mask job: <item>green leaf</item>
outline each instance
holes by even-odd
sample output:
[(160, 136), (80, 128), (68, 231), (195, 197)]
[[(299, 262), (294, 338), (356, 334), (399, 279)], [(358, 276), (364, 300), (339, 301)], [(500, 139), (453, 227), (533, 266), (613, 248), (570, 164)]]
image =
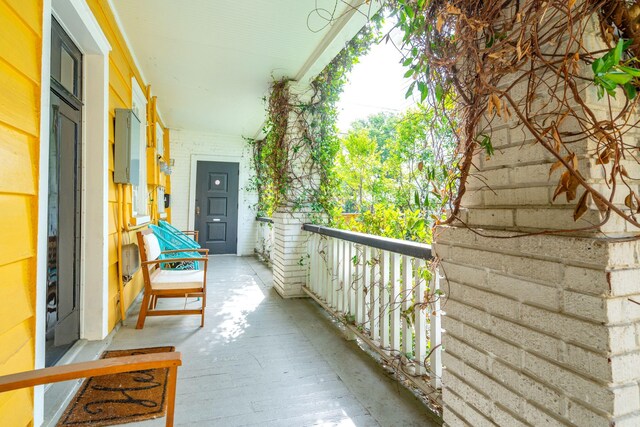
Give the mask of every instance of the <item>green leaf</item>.
[(408, 89), (405, 95), (405, 98), (409, 98), (412, 94), (415, 86), (416, 85), (416, 81), (415, 81), (413, 82), (412, 82), (408, 88)]
[(626, 66), (619, 66), (618, 68), (622, 71), (634, 77), (640, 77), (640, 69), (630, 67)]
[(634, 85), (630, 83), (626, 83), (623, 87), (624, 90), (627, 98), (630, 100), (632, 100), (636, 97), (637, 93), (637, 89)]
[(599, 74), (602, 70), (604, 65), (604, 62), (602, 58), (599, 58), (592, 63), (592, 69), (595, 75)]
[(484, 138), (479, 142), (480, 146), (484, 149), (488, 157), (494, 154), (494, 149), (492, 145), (491, 139), (488, 135), (484, 134), (481, 134), (483, 135), (479, 135)]
[(414, 74), (415, 70), (412, 68), (411, 68), (404, 74), (404, 78), (408, 78), (412, 76)]
[(407, 58), (403, 61), (402, 65), (405, 67), (409, 66), (412, 63), (413, 59), (414, 58), (409, 57)]
[(423, 102), (426, 98), (428, 94), (428, 89), (427, 85), (423, 82), (418, 82), (418, 88), (421, 94), (421, 98), (420, 102)]
[(420, 205), (419, 195), (417, 191), (415, 191), (414, 196), (414, 201), (417, 206), (421, 206)]
[(412, 19), (415, 17), (415, 13), (413, 9), (409, 6), (407, 4), (404, 9), (408, 17)]
[(623, 39), (619, 39), (617, 44), (615, 48), (614, 47), (613, 58), (614, 65), (618, 65), (621, 59), (624, 47), (624, 41)]
[(435, 92), (436, 100), (439, 102), (443, 101), (442, 100), (444, 91), (441, 85), (439, 84), (437, 84), (435, 88)]
[(609, 81), (614, 83), (615, 84), (620, 84), (622, 85), (627, 83), (633, 79), (633, 76), (629, 74), (623, 72), (619, 72), (613, 71), (614, 72), (609, 72), (603, 75), (602, 78), (604, 80), (609, 80)]

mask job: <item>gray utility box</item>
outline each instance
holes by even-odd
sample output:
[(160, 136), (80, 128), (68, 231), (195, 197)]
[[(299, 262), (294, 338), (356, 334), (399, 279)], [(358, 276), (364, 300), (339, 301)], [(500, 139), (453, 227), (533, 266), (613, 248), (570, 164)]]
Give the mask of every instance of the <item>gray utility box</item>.
[(132, 109), (115, 109), (115, 144), (114, 173), (114, 182), (117, 183), (139, 185), (139, 179), (141, 156), (141, 149), (140, 145), (141, 137), (141, 121)]

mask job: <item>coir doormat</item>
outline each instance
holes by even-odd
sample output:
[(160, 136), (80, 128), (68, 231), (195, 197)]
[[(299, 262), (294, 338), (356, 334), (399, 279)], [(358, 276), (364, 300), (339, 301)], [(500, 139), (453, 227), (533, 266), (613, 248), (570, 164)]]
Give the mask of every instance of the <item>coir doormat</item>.
[[(168, 368), (161, 368), (100, 376), (90, 377), (85, 380), (60, 419), (57, 426), (106, 426), (163, 417), (166, 411), (166, 393), (168, 373)], [(125, 350), (107, 351), (102, 354), (101, 358), (110, 358), (162, 352), (171, 352), (176, 349), (172, 346)]]

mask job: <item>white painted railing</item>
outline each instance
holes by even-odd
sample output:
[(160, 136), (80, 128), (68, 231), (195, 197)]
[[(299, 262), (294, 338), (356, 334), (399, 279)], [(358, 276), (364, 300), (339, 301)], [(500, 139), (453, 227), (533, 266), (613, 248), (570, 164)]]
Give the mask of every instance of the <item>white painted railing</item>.
[(437, 272), (430, 271), (431, 249), (426, 245), (305, 224), (304, 229), (310, 233), (308, 241), (309, 267), (308, 281), (305, 291), (327, 310), (342, 320), (345, 325), (382, 355), (388, 363), (398, 368), (404, 376), (428, 394), (441, 389), (441, 344), (440, 302), (442, 295), (439, 289), (440, 278)]
[(255, 241), (254, 251), (265, 261), (269, 263), (271, 262), (271, 254), (273, 246), (274, 237), (273, 222), (270, 218), (261, 217), (256, 218), (257, 226), (256, 243)]

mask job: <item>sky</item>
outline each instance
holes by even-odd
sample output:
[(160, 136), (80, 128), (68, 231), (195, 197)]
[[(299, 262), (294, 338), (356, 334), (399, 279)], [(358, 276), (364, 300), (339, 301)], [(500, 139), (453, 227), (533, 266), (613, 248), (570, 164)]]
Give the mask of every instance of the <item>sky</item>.
[[(411, 98), (405, 100), (405, 93), (412, 80), (403, 78), (406, 70), (401, 64), (402, 55), (392, 43), (383, 42), (373, 46), (367, 55), (360, 58), (360, 62), (354, 66), (349, 76), (349, 80), (345, 87), (338, 104), (339, 113), (337, 126), (341, 133), (346, 133), (353, 121), (381, 112), (402, 112), (416, 102)], [(384, 30), (388, 30), (391, 26), (386, 24)]]

